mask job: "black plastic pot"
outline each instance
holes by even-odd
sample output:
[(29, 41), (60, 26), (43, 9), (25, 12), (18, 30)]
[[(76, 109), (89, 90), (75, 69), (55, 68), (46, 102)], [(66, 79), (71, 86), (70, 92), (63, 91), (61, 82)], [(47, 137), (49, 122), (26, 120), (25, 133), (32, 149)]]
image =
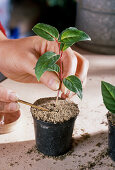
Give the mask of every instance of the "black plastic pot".
[(110, 120), (108, 120), (108, 153), (112, 160), (115, 161), (115, 124), (114, 126)]
[(49, 156), (57, 156), (62, 155), (69, 151), (71, 147), (72, 138), (72, 134), (75, 120), (77, 118), (73, 118), (68, 121), (67, 121), (63, 123), (55, 123), (57, 124), (42, 121), (40, 120), (36, 120), (34, 117), (34, 122), (35, 136), (37, 149), (42, 153)]
[(72, 136), (74, 125), (74, 123), (76, 119), (76, 117), (72, 118), (69, 120), (62, 123), (57, 123), (55, 124), (51, 122), (46, 122), (39, 120), (38, 120), (34, 117), (33, 116), (34, 121), (34, 125), (35, 133), (36, 144), (38, 151), (39, 151), (45, 155), (52, 156), (57, 156), (62, 155), (66, 153), (70, 150), (72, 142)]

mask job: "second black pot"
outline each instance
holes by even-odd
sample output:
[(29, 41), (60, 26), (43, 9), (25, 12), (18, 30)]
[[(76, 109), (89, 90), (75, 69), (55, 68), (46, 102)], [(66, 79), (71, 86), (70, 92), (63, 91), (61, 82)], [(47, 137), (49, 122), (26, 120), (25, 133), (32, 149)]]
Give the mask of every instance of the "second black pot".
[(114, 126), (110, 120), (108, 120), (108, 151), (109, 155), (114, 162), (115, 160), (115, 124)]

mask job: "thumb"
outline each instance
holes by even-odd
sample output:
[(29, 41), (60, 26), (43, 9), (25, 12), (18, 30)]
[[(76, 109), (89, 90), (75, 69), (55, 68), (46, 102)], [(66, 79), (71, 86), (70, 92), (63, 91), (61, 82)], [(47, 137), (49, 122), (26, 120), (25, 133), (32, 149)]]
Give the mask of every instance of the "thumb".
[(47, 86), (49, 88), (53, 90), (58, 90), (60, 86), (60, 81), (56, 73), (47, 71), (41, 76), (40, 81), (40, 82)]
[(4, 88), (6, 87), (0, 86), (0, 101), (5, 102), (9, 102), (13, 101), (11, 102), (17, 101), (18, 97), (17, 97), (16, 93), (11, 90)]

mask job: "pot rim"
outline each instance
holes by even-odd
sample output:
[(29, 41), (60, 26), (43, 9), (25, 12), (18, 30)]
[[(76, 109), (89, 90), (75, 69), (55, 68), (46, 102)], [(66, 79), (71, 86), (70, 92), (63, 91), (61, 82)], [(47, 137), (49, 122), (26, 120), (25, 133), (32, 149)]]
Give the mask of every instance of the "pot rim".
[[(112, 115), (110, 111), (108, 111), (106, 115), (107, 117), (108, 122), (111, 126), (115, 126), (115, 122), (114, 124), (111, 114)], [(111, 119), (108, 117), (111, 116)]]
[[(39, 122), (42, 123), (49, 125), (62, 125), (68, 123), (69, 121), (73, 121), (72, 120), (77, 118), (77, 115), (73, 117), (72, 117), (68, 120), (66, 122), (66, 120), (62, 122), (58, 122), (54, 123), (55, 122), (49, 122), (41, 120), (36, 120), (38, 119), (34, 116), (33, 115), (31, 111), (32, 107), (31, 106), (30, 111), (34, 120)], [(33, 104), (37, 105), (36, 104), (39, 100), (46, 99), (52, 100), (56, 100), (56, 97), (43, 97), (45, 98), (40, 98), (33, 103)], [(63, 99), (59, 97), (58, 100), (66, 100), (64, 99)], [(42, 101), (42, 103), (43, 103), (43, 102)], [(45, 103), (45, 102), (44, 101), (44, 103)], [(77, 104), (76, 103), (76, 105), (77, 105)]]

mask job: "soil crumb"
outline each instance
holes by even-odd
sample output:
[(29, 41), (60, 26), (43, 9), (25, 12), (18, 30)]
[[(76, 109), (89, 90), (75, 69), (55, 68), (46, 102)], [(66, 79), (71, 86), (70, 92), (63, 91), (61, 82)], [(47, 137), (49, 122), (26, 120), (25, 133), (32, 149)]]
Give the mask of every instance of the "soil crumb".
[(34, 117), (38, 120), (43, 120), (43, 121), (56, 123), (60, 122), (60, 123), (68, 120), (78, 115), (79, 113), (78, 105), (70, 101), (64, 100), (60, 98), (59, 99), (57, 105), (56, 102), (56, 98), (54, 97), (50, 97), (52, 98), (42, 98), (36, 101), (34, 104), (48, 109), (50, 111), (42, 111), (35, 108), (31, 108), (31, 112), (33, 116)]

